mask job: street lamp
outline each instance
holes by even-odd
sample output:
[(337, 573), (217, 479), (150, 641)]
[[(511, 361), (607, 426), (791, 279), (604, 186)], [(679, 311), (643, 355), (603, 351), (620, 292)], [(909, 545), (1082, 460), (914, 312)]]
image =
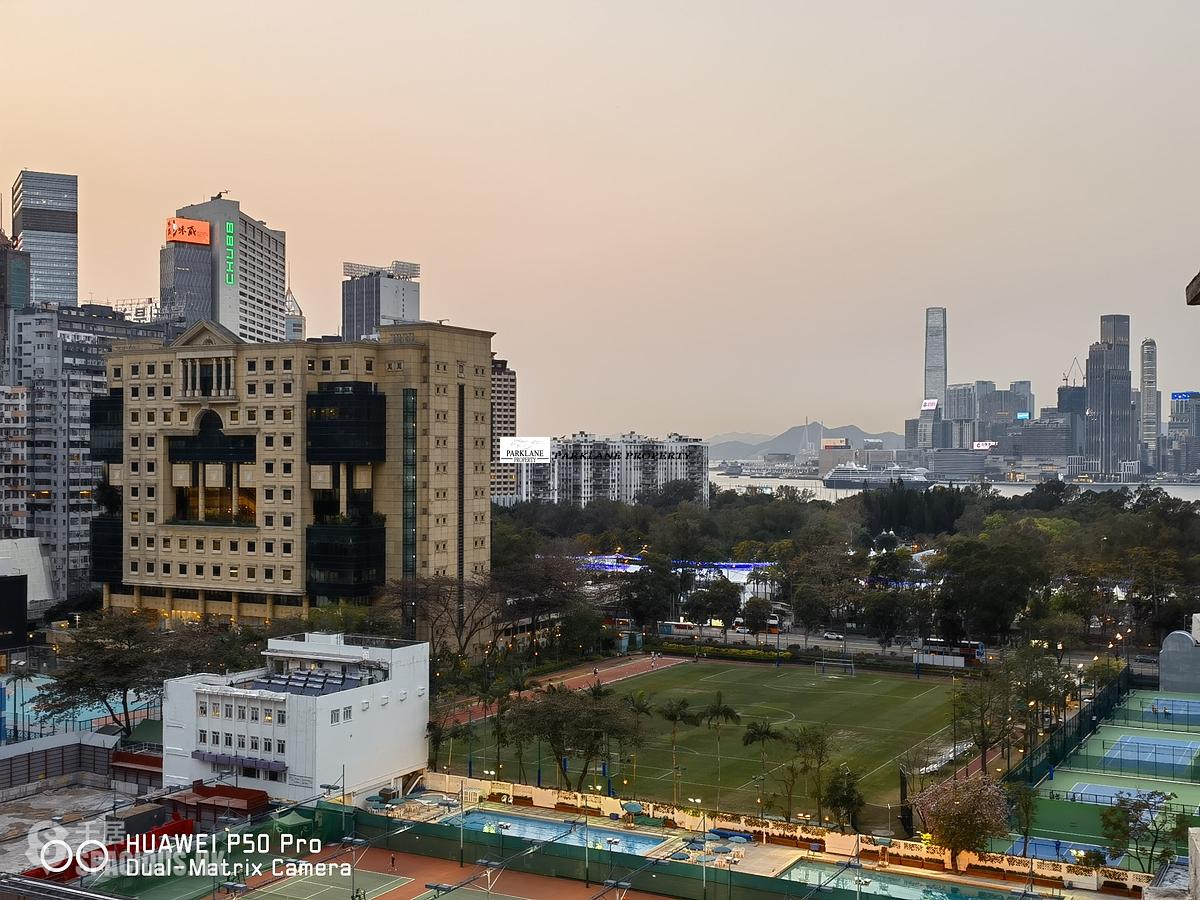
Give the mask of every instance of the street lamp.
[(346, 782), (345, 765), (341, 765), (341, 778), (339, 782), (330, 784), (328, 783), (318, 785), (321, 789), (329, 793), (336, 790), (340, 792), (342, 812), (341, 814), (342, 822), (342, 833), (346, 834)]
[(702, 878), (702, 897), (706, 897), (706, 882), (707, 866), (704, 858), (707, 854), (707, 826), (706, 811), (702, 806), (702, 799), (699, 797), (688, 797), (688, 802), (696, 805), (699, 809), (701, 817), (701, 845), (702, 851), (701, 856)]
[(355, 888), (355, 881), (356, 861), (354, 853), (355, 849), (368, 846), (369, 842), (367, 840), (348, 835), (342, 838), (342, 845), (349, 847), (351, 856), (351, 900), (357, 900), (357, 894)]

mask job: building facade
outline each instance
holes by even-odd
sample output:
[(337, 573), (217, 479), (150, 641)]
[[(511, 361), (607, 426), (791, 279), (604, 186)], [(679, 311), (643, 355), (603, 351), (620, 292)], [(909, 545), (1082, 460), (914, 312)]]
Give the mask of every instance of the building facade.
[(420, 315), (420, 269), (419, 264), (397, 260), (387, 267), (374, 267), (353, 263), (343, 263), (343, 272), (346, 279), (342, 283), (342, 337), (346, 340), (358, 340), (376, 333), (381, 325), (419, 321)]
[(217, 321), (243, 340), (255, 342), (276, 342), (286, 339), (286, 234), (245, 213), (238, 202), (219, 194), (205, 202), (182, 207), (166, 223), (165, 243), (160, 253), (160, 299), (163, 317), (177, 335), (201, 320)]
[(30, 276), (31, 258), (29, 254), (18, 250), (4, 232), (0, 228), (0, 355), (8, 340), (8, 331), (11, 315), (15, 312), (22, 312), (30, 306)]
[(1130, 318), (1126, 315), (1107, 315), (1101, 317), (1101, 332), (1099, 341), (1091, 345), (1086, 366), (1087, 406), (1085, 454), (1098, 460), (1100, 475), (1119, 477), (1124, 469), (1121, 464), (1139, 458), (1133, 445), (1134, 432), (1131, 389), (1130, 356)]
[(28, 510), (30, 495), (28, 467), (29, 441), (29, 428), (28, 415), (29, 389), (23, 386), (0, 385), (0, 538), (7, 539), (25, 538), (29, 531)]
[(262, 789), (275, 799), (301, 801), (329, 791), (321, 786), (334, 784), (349, 805), (356, 794), (391, 787), (404, 794), (427, 764), (426, 726), (429, 713), (429, 645), (372, 636), (322, 633), (307, 633), (269, 639), (260, 668), (225, 675), (197, 674), (165, 681), (163, 703), (163, 785), (169, 789), (211, 780), (232, 768), (240, 786)]
[(947, 310), (943, 307), (926, 308), (925, 315), (924, 395), (922, 399), (937, 399), (940, 405), (945, 405), (947, 388)]
[(551, 463), (526, 465), (519, 481), (519, 494), (522, 501), (536, 501), (584, 506), (599, 499), (633, 504), (642, 493), (657, 490), (672, 481), (686, 481), (693, 486), (697, 501), (707, 505), (709, 494), (708, 467), (708, 444), (699, 439), (672, 433), (660, 440), (630, 432), (614, 438), (603, 438), (582, 432), (552, 441)]
[(290, 342), (304, 341), (306, 337), (306, 318), (297, 300), (289, 286), (285, 298), (285, 341)]
[(30, 294), (33, 302), (70, 306), (78, 304), (78, 178), (74, 175), (21, 170), (13, 186), (12, 193), (13, 238), (17, 249), (30, 255)]
[(1153, 339), (1148, 338), (1142, 341), (1140, 349), (1140, 370), (1138, 418), (1139, 422), (1139, 436), (1142, 449), (1142, 462), (1146, 466), (1156, 470), (1159, 466), (1159, 459), (1161, 435), (1161, 393), (1158, 388), (1157, 377), (1157, 346)]
[(379, 341), (256, 344), (244, 341), (216, 323), (199, 323), (167, 346), (127, 345), (109, 354), (106, 394), (92, 405), (94, 452), (121, 495), (93, 529), (96, 581), (104, 583), (105, 607), (154, 610), (180, 620), (212, 615), (253, 623), (306, 614), (315, 605), (368, 601), (386, 582), (438, 576), (456, 580), (461, 594), (468, 580), (489, 570), (490, 333), (429, 323), (382, 327)]
[(499, 463), (500, 438), (517, 436), (517, 374), (504, 359), (498, 359), (493, 356), (491, 372), (492, 376), (491, 412), (492, 444), (491, 495), (492, 502), (506, 506), (518, 501), (518, 465), (513, 463)]
[(8, 383), (28, 389), (26, 414), (28, 502), (27, 534), (41, 538), (49, 554), (56, 599), (63, 600), (89, 588), (89, 527), (96, 510), (93, 497), (100, 468), (92, 458), (89, 412), (92, 395), (105, 391), (104, 355), (115, 343), (130, 339), (161, 341), (161, 326), (133, 322), (108, 307), (88, 304), (79, 307), (42, 304), (13, 315), (5, 369)]

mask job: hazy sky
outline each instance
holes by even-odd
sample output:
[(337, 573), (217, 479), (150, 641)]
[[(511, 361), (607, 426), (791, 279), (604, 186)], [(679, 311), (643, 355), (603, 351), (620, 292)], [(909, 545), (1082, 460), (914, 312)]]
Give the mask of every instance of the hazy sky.
[(1134, 341), (1158, 339), (1161, 390), (1200, 388), (1196, 350), (1200, 310), (1185, 308), (1182, 289), (1200, 267), (1200, 7), (1192, 3), (640, 2), (275, 2), (172, 4), (0, 1), (5, 87), (0, 97), (0, 181), (7, 227), (9, 186), (20, 167), (79, 173), (81, 188), (81, 294), (99, 299), (156, 295), (163, 220), (177, 207), (228, 188), (249, 213), (287, 231), (292, 282), (314, 335), (338, 330), (342, 260), (421, 262), (424, 317), (497, 331), (493, 347), (519, 370), (522, 433), (779, 431), (806, 418), (898, 430), (921, 402), (923, 307), (948, 306), (950, 381), (1033, 379), (1039, 405), (1047, 404), (1074, 356), (1085, 357), (1102, 313), (1131, 313)]

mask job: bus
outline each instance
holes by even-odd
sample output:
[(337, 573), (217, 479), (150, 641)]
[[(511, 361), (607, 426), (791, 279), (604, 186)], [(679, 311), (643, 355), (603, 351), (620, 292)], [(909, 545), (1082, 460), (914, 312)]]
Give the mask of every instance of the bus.
[(668, 621), (659, 623), (659, 634), (663, 636), (688, 637), (698, 637), (700, 633), (699, 627), (694, 623), (683, 621)]
[(924, 638), (913, 641), (913, 657), (916, 664), (936, 665), (957, 668), (977, 667), (985, 664), (987, 658), (984, 643), (977, 641), (948, 641), (942, 638)]

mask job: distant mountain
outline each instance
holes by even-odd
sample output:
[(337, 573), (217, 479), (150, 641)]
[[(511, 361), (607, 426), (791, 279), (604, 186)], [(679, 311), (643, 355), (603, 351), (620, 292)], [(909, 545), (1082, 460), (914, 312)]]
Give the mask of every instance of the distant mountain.
[[(861, 448), (865, 438), (882, 440), (884, 449), (902, 449), (904, 445), (904, 436), (893, 432), (869, 433), (854, 425), (824, 427), (818, 422), (812, 422), (805, 426), (794, 426), (778, 436), (759, 441), (735, 439), (718, 442), (715, 438), (710, 442), (709, 457), (715, 461), (726, 459), (756, 459), (769, 452), (799, 453), (807, 447), (818, 448), (822, 438), (847, 438), (852, 448)], [(749, 439), (755, 435), (745, 435)]]
[(772, 434), (762, 434), (733, 432), (731, 433), (724, 433), (713, 436), (707, 439), (710, 445), (734, 442), (744, 443), (750, 445), (756, 445), (772, 439)]

